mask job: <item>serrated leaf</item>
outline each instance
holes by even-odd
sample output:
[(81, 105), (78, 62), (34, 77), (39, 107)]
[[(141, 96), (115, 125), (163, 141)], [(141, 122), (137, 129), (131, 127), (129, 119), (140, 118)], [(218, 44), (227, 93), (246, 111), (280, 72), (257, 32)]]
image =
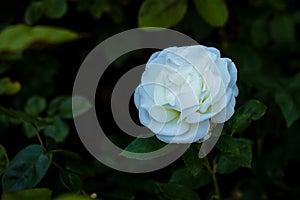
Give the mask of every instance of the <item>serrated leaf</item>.
[[(138, 159), (140, 160), (150, 159), (154, 158), (148, 155), (144, 157), (143, 153), (149, 153), (154, 152), (162, 148), (167, 144), (159, 140), (154, 136), (146, 138), (137, 138), (130, 143), (124, 150), (124, 151), (119, 154), (122, 156), (124, 156), (130, 158)], [(160, 155), (153, 154), (154, 157)]]
[(235, 171), (239, 168), (240, 168), (240, 166), (230, 160), (227, 156), (223, 155), (221, 155), (218, 161), (218, 165), (217, 172), (221, 174), (227, 174), (231, 173)]
[(46, 99), (40, 96), (34, 96), (29, 99), (28, 100), (25, 105), (25, 112), (30, 115), (35, 116), (39, 115), (41, 113), (45, 110), (47, 105), (46, 100)]
[(13, 95), (19, 92), (21, 88), (21, 84), (19, 82), (15, 81), (11, 81), (11, 79), (7, 77), (5, 77), (0, 79), (0, 95)]
[(42, 17), (43, 13), (43, 3), (39, 1), (31, 1), (31, 3), (27, 7), (25, 12), (24, 19), (27, 24), (31, 25), (35, 23)]
[(59, 174), (60, 179), (61, 181), (67, 189), (74, 193), (79, 193), (83, 186), (83, 184), (79, 176), (73, 173), (68, 172), (64, 171), (60, 171)]
[(43, 0), (43, 4), (44, 10), (45, 15), (50, 18), (57, 19), (62, 17), (67, 13), (68, 7), (66, 0)]
[(190, 172), (191, 174), (195, 176), (199, 174), (203, 167), (203, 160), (198, 157), (200, 149), (194, 144), (195, 145), (191, 145), (188, 150), (184, 153), (182, 157), (187, 168)]
[(257, 100), (249, 100), (243, 107), (241, 112), (246, 115), (247, 115), (248, 118), (252, 120), (257, 120), (261, 118), (266, 112), (267, 108), (263, 103)]
[(187, 187), (179, 184), (169, 183), (156, 183), (156, 184), (161, 192), (161, 196), (162, 195), (166, 198), (172, 200), (183, 200), (181, 199), (188, 200), (200, 200), (199, 196), (194, 191)]
[(85, 98), (80, 96), (73, 96), (75, 97), (70, 97), (66, 99), (61, 103), (60, 108), (59, 107), (60, 112), (59, 112), (61, 117), (64, 118), (68, 119), (79, 116), (87, 111), (91, 108), (92, 108), (92, 104)]
[(9, 160), (5, 149), (0, 143), (0, 175), (2, 175), (9, 165)]
[(257, 100), (248, 100), (244, 105), (237, 109), (237, 110), (235, 114), (229, 122), (229, 127), (231, 127), (232, 131), (232, 133), (238, 133), (242, 132), (248, 128), (251, 123), (251, 121), (260, 119), (261, 117), (265, 115), (267, 108), (264, 104)]
[(233, 138), (227, 135), (223, 135), (223, 137), (222, 135), (215, 146), (223, 152), (229, 153), (235, 155), (239, 155), (240, 153), (238, 143), (235, 138)]
[(3, 191), (9, 192), (13, 192), (19, 190), (31, 188), (36, 186), (41, 180), (47, 172), (49, 167), (52, 160), (52, 154), (47, 153), (43, 147), (39, 145), (31, 145), (18, 152), (17, 154), (12, 160), (10, 165), (5, 172), (2, 178), (2, 183)]
[(229, 15), (226, 3), (224, 0), (194, 0), (194, 1), (196, 8), (196, 9), (199, 14), (203, 19), (206, 22), (212, 26), (217, 27), (221, 27), (225, 25), (228, 20)]
[(67, 124), (58, 116), (54, 117), (54, 124), (45, 128), (45, 135), (50, 137), (56, 141), (54, 142), (63, 142), (67, 137), (69, 133), (69, 128)]
[(185, 14), (187, 8), (187, 4), (186, 0), (163, 0), (165, 1), (157, 0), (145, 0), (140, 8), (138, 16), (138, 23), (139, 27), (161, 27), (168, 28), (175, 25), (182, 19)]
[(199, 188), (208, 184), (211, 182), (212, 178), (211, 174), (207, 171), (205, 170), (201, 170), (195, 177), (194, 175), (190, 173), (190, 171), (184, 168), (183, 168), (176, 170), (172, 175), (172, 176), (170, 180), (171, 183), (175, 183), (184, 185), (190, 188), (195, 189)]
[(50, 44), (56, 44), (73, 40), (80, 38), (78, 34), (70, 30), (56, 27), (46, 26), (34, 26), (32, 27), (22, 24), (15, 25), (9, 26), (0, 32), (0, 52), (13, 52), (15, 53), (23, 51), (32, 45), (37, 42), (41, 43)]
[(287, 92), (280, 90), (276, 92), (275, 96), (275, 100), (277, 104), (280, 108), (283, 115), (286, 121), (287, 125), (287, 127), (290, 127), (296, 120), (300, 118), (300, 112), (296, 106), (296, 105), (293, 99)]
[(22, 190), (15, 192), (4, 192), (2, 195), (1, 200), (51, 200), (52, 191), (46, 188), (36, 188), (34, 189)]
[(223, 174), (230, 173), (234, 171), (240, 167), (244, 167), (251, 168), (252, 156), (252, 150), (251, 141), (246, 139), (240, 138), (233, 138), (237, 144), (239, 149), (240, 154), (235, 154), (224, 152), (223, 153), (219, 159), (218, 164), (217, 172)]

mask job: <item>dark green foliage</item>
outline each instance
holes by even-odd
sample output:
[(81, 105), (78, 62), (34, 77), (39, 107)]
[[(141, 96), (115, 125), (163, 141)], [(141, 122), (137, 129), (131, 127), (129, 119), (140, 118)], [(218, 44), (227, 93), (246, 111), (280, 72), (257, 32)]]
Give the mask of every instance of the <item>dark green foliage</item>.
[[(104, 199), (120, 200), (135, 199), (176, 199), (181, 200), (196, 199), (273, 199), (300, 199), (300, 185), (298, 180), (300, 164), (300, 123), (300, 48), (299, 44), (300, 16), (298, 0), (145, 0), (141, 1), (119, 0), (32, 0), (25, 1), (11, 0), (0, 2), (0, 154), (1, 200), (73, 200)], [(234, 115), (224, 126), (221, 136), (212, 151), (204, 159), (199, 159), (200, 143), (192, 144), (180, 159), (163, 169), (143, 174), (132, 174), (119, 172), (103, 165), (88, 153), (80, 140), (73, 122), (73, 118), (80, 119), (85, 112), (95, 108), (99, 122), (107, 135), (116, 145), (125, 150), (118, 156), (141, 160), (150, 158), (137, 154), (153, 152), (167, 145), (154, 136), (146, 139), (129, 137), (119, 129), (111, 116), (111, 92), (118, 79), (128, 70), (147, 61), (154, 50), (140, 50), (128, 53), (112, 63), (99, 82), (94, 104), (82, 96), (71, 96), (73, 84), (78, 70), (87, 54), (100, 42), (117, 33), (133, 28), (146, 26), (156, 26), (175, 29), (193, 38), (203, 45), (218, 47), (222, 56), (232, 58), (238, 69), (238, 81), (239, 93)], [(137, 111), (131, 101), (129, 107), (131, 116), (134, 121), (138, 121)]]
[(52, 158), (52, 153), (47, 153), (43, 147), (39, 145), (30, 145), (24, 149), (19, 152), (12, 160), (9, 166), (3, 175), (2, 180), (2, 186), (4, 191), (12, 192), (24, 189), (32, 188), (36, 186), (46, 174), (50, 165)]

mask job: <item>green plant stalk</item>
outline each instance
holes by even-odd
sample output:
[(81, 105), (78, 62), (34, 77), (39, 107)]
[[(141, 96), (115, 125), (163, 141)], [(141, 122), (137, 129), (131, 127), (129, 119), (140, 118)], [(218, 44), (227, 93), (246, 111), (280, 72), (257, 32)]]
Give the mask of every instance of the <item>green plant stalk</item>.
[(207, 157), (205, 157), (204, 160), (205, 160), (205, 164), (204, 164), (208, 171), (211, 173), (212, 177), (215, 190), (215, 194), (214, 198), (219, 200), (221, 199), (221, 195), (218, 182), (217, 181), (216, 173), (217, 167), (217, 163), (215, 163), (214, 161), (213, 166), (212, 168), (211, 165)]

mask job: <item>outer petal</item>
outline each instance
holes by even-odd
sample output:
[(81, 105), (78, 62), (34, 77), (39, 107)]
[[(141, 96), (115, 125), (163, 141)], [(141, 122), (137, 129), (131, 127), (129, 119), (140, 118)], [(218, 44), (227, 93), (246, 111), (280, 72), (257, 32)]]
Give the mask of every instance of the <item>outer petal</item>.
[(181, 135), (165, 136), (157, 134), (157, 138), (167, 143), (192, 143), (197, 141), (206, 136), (208, 133), (210, 125), (209, 120), (204, 121), (204, 122), (191, 125), (190, 129), (184, 134)]
[[(164, 124), (164, 125), (157, 133), (157, 135), (172, 137), (173, 136), (177, 136), (181, 135), (185, 133), (189, 130), (190, 126), (191, 125), (185, 122), (182, 122), (178, 123), (178, 119), (176, 117), (175, 119), (169, 122)], [(154, 119), (153, 121), (155, 121)]]

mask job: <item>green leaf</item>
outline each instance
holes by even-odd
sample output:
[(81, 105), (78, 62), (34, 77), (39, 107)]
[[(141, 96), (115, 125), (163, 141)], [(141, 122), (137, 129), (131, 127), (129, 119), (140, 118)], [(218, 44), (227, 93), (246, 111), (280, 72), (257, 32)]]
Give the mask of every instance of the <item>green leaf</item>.
[(240, 153), (238, 143), (235, 138), (233, 138), (227, 135), (222, 135), (224, 136), (221, 136), (217, 143), (216, 147), (222, 151), (223, 152), (229, 153), (235, 155), (239, 155)]
[(22, 126), (23, 128), (24, 133), (27, 138), (32, 138), (36, 135), (36, 131), (37, 131), (35, 127), (31, 124), (26, 122), (23, 122)]
[[(18, 111), (13, 109), (7, 108), (3, 108), (5, 107), (0, 106), (0, 113), (2, 113), (9, 117), (14, 118), (15, 123), (16, 122), (19, 120), (30, 123), (35, 126), (40, 128), (51, 125), (53, 123), (48, 121), (50, 120), (46, 119), (42, 119), (34, 117), (31, 116), (23, 112)], [(10, 119), (11, 123), (13, 120), (11, 119)]]
[(5, 149), (0, 143), (0, 174), (1, 176), (9, 165), (9, 160)]
[(78, 159), (67, 159), (66, 162), (66, 168), (67, 170), (75, 173), (78, 174), (85, 176), (89, 176), (90, 177), (95, 176), (95, 168), (99, 168), (99, 166), (93, 163), (90, 163), (80, 158)]
[(49, 103), (47, 111), (47, 114), (53, 116), (57, 114), (59, 110), (61, 103), (65, 101), (68, 97), (66, 96), (60, 96), (55, 98)]
[(172, 200), (200, 200), (199, 196), (194, 191), (187, 187), (179, 184), (169, 183), (156, 183), (162, 195), (166, 198)]
[(59, 174), (60, 179), (61, 181), (67, 189), (74, 193), (79, 193), (83, 186), (83, 184), (79, 176), (73, 173), (68, 172), (64, 171), (60, 171)]
[(203, 19), (206, 22), (212, 26), (217, 27), (221, 27), (225, 25), (228, 20), (229, 15), (226, 3), (224, 0), (194, 0), (194, 1), (197, 11), (199, 14)]
[(172, 175), (172, 176), (170, 180), (171, 183), (175, 183), (185, 185), (185, 186), (190, 188), (195, 189), (199, 188), (208, 184), (211, 182), (212, 178), (211, 174), (207, 171), (205, 170), (201, 170), (195, 177), (194, 175), (190, 173), (190, 171), (184, 168), (183, 168), (176, 170)]
[(56, 141), (57, 142), (63, 142), (67, 137), (69, 133), (69, 128), (67, 124), (58, 116), (57, 115), (54, 119), (54, 124), (46, 128), (45, 129), (45, 135), (50, 137)]
[(296, 104), (291, 96), (286, 92), (282, 90), (280, 90), (276, 92), (275, 96), (275, 100), (278, 105), (279, 106), (284, 117), (286, 121), (287, 125), (287, 127), (290, 127), (296, 120), (300, 118), (300, 111), (297, 109)]
[(229, 127), (231, 127), (232, 131), (232, 133), (238, 133), (242, 132), (248, 128), (251, 123), (251, 121), (260, 119), (261, 117), (265, 115), (267, 108), (264, 104), (257, 100), (249, 100), (242, 106), (238, 109), (233, 117), (229, 122)]
[(137, 138), (128, 145), (125, 149), (127, 151), (135, 153), (146, 153), (155, 151), (162, 148), (167, 144), (159, 140), (154, 136), (151, 137), (145, 138)]
[(47, 153), (43, 147), (39, 145), (30, 145), (19, 152), (12, 160), (10, 165), (5, 172), (2, 178), (2, 186), (4, 191), (9, 192), (35, 187), (41, 180), (47, 172), (51, 162), (52, 158), (52, 154)]
[(265, 115), (267, 108), (263, 103), (257, 100), (249, 100), (242, 108), (242, 109), (241, 113), (246, 114), (249, 119), (253, 120), (257, 120), (261, 118), (261, 117)]
[(168, 28), (177, 24), (183, 17), (184, 16), (187, 9), (187, 4), (186, 0), (163, 0), (165, 1), (159, 0), (145, 0), (140, 8), (138, 16), (138, 23), (139, 27), (161, 27)]
[(27, 7), (25, 12), (24, 19), (27, 24), (31, 25), (35, 23), (42, 17), (43, 13), (43, 3), (39, 1), (31, 1), (31, 2), (28, 7)]
[(203, 160), (199, 158), (199, 154), (200, 148), (194, 144), (190, 146), (188, 150), (184, 153), (182, 157), (186, 166), (188, 170), (192, 175), (197, 176), (201, 171), (203, 167)]
[(63, 195), (54, 199), (55, 200), (90, 200), (92, 199), (86, 196), (75, 195), (73, 194), (69, 194), (67, 195)]
[(43, 4), (44, 10), (45, 15), (50, 18), (57, 19), (62, 17), (67, 13), (68, 7), (66, 0), (43, 0)]
[(231, 159), (224, 155), (221, 155), (218, 161), (218, 165), (217, 172), (221, 174), (227, 174), (231, 173), (235, 171), (239, 168), (240, 168), (240, 166), (234, 162), (230, 160)]
[(40, 96), (34, 96), (29, 99), (28, 100), (25, 105), (25, 112), (30, 115), (35, 116), (37, 116), (45, 110), (47, 105), (46, 100), (46, 99)]
[(92, 106), (90, 102), (85, 98), (80, 96), (73, 96), (75, 97), (70, 97), (66, 99), (61, 103), (60, 108), (60, 116), (63, 118), (69, 119), (75, 117), (76, 117), (84, 113), (89, 110)]
[[(120, 153), (121, 156), (125, 156), (125, 157), (138, 159), (140, 160), (151, 159), (154, 157), (158, 156), (160, 155), (153, 154), (153, 157), (152, 157), (148, 155), (146, 157), (142, 154), (145, 153), (149, 153), (154, 152), (162, 148), (167, 144), (159, 140), (154, 136), (146, 138), (137, 138), (133, 141), (125, 148), (123, 152)], [(138, 153), (136, 154), (130, 154), (132, 153)]]
[(239, 154), (234, 154), (231, 152), (223, 152), (223, 153), (219, 159), (218, 164), (217, 172), (223, 174), (230, 173), (241, 167), (251, 168), (252, 156), (252, 146), (251, 141), (246, 139), (240, 138), (232, 138), (238, 146), (239, 150)]
[(41, 43), (52, 44), (56, 44), (73, 40), (80, 38), (78, 34), (72, 31), (66, 29), (54, 27), (46, 26), (36, 26), (32, 27), (22, 24), (15, 25), (9, 26), (3, 30), (0, 34), (0, 52), (21, 52), (37, 42)]
[(107, 1), (108, 0), (98, 0), (94, 1), (92, 5), (90, 7), (90, 12), (92, 16), (96, 19), (100, 19), (103, 13), (105, 12), (109, 12), (111, 10), (111, 6), (110, 5)]
[(17, 81), (13, 82), (9, 79), (11, 78), (6, 77), (1, 79), (0, 80), (0, 95), (13, 95), (19, 92), (21, 88), (21, 84), (18, 82)]
[(36, 188), (34, 189), (22, 190), (15, 192), (4, 192), (2, 195), (1, 200), (51, 200), (52, 191), (46, 188)]

